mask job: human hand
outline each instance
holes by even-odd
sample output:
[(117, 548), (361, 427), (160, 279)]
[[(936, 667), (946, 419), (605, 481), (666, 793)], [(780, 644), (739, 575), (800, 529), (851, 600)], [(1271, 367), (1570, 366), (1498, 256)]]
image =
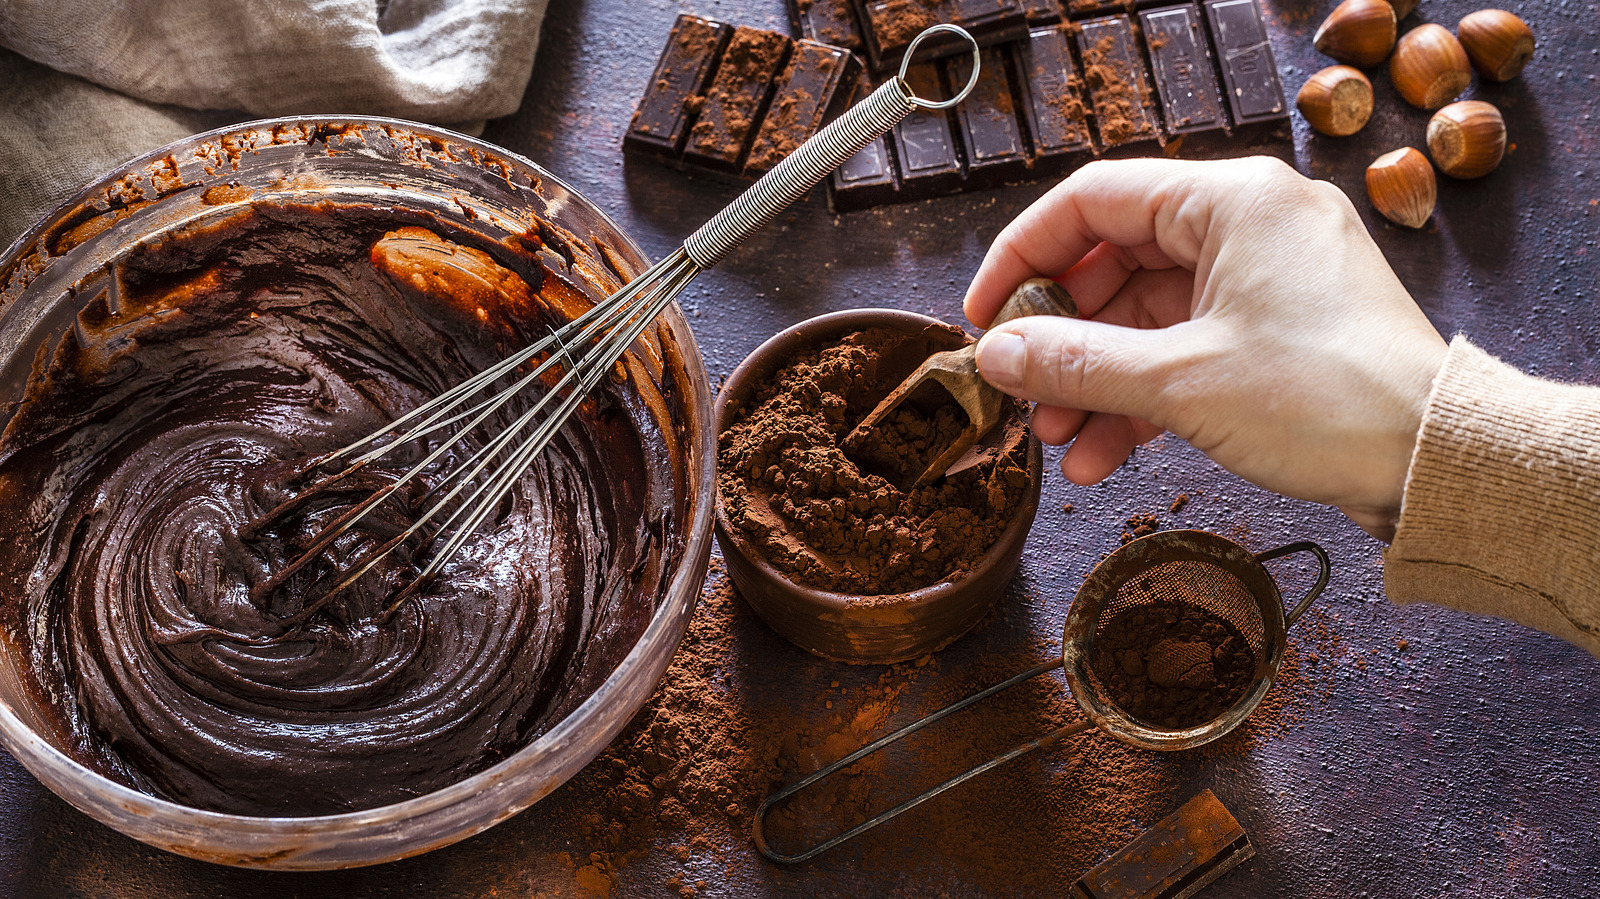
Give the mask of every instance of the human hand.
[(1282, 494), (1336, 506), (1380, 540), (1391, 537), (1422, 415), (1448, 346), (1400, 284), (1344, 194), (1330, 183), (1308, 180), (1274, 158), (1206, 162), (1150, 159), (1095, 162), (1079, 170), (1022, 213), (995, 240), (967, 292), (964, 311), (977, 326), (987, 325), (1015, 286), (1030, 276), (1052, 276), (1072, 294), (1085, 320), (1030, 316), (989, 330), (977, 345), (980, 374), (1006, 392), (1034, 402), (1033, 430), (1046, 444), (1072, 443), (1061, 462), (1063, 473), (1076, 484), (1098, 483), (1121, 465), (1136, 447), (1168, 429), (1235, 474)]

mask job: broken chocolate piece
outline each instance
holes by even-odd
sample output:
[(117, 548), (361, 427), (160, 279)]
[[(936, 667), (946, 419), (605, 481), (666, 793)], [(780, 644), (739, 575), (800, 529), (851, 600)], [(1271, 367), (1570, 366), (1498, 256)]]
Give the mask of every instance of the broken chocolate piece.
[(1149, 106), (1149, 90), (1140, 53), (1134, 41), (1132, 23), (1125, 14), (1092, 19), (1081, 24), (1078, 39), (1084, 74), (1102, 143), (1108, 148), (1161, 138), (1155, 118)]
[(795, 43), (795, 49), (782, 75), (777, 79), (772, 99), (745, 165), (746, 174), (757, 177), (774, 167), (847, 107), (861, 67), (854, 55), (843, 49), (803, 39)]
[(1032, 139), (1035, 175), (1054, 175), (1073, 167), (1082, 157), (1094, 151), (1082, 96), (1082, 86), (1068, 45), (1070, 26), (1062, 24), (1033, 30), (1028, 41), (1019, 45), (1018, 66), (1021, 74), (1019, 95), (1024, 107), (1024, 117)]
[[(1028, 148), (1019, 123), (1011, 88), (1011, 80), (1005, 58), (999, 47), (982, 50), (977, 83), (964, 102), (957, 106), (960, 136), (966, 159), (967, 189), (979, 189), (1021, 179), (1026, 176), (1030, 163)], [(946, 62), (948, 78), (952, 90), (958, 90), (971, 78), (972, 61), (969, 55), (957, 55)]]
[(860, 27), (850, 0), (790, 0), (789, 5), (792, 21), (797, 31), (803, 38), (852, 50), (861, 50), (864, 45)]
[(793, 42), (787, 36), (774, 32), (741, 26), (736, 28), (721, 58), (684, 152), (685, 159), (716, 170), (737, 172), (753, 138), (771, 92), (773, 78), (786, 60)]
[(1254, 855), (1253, 847), (1237, 821), (1210, 790), (1205, 790), (1118, 851), (1110, 859), (1087, 872), (1069, 891), (1071, 899), (1178, 899), (1191, 896), (1226, 872)]
[[(944, 111), (917, 108), (893, 129), (895, 154), (900, 166), (902, 199), (921, 199), (955, 192), (961, 189), (961, 171), (948, 118)], [(943, 95), (937, 71), (931, 63), (919, 63), (908, 67), (906, 79), (914, 95), (921, 97), (938, 97)]]
[(1287, 106), (1268, 35), (1254, 0), (1207, 0), (1205, 7), (1235, 126), (1242, 126), (1288, 117)]
[(695, 102), (706, 89), (717, 57), (733, 32), (730, 26), (686, 14), (678, 16), (648, 86), (636, 110), (624, 139), (624, 148), (675, 158), (681, 153), (692, 122)]
[(1140, 12), (1139, 17), (1152, 68), (1152, 73), (1168, 134), (1173, 135), (1213, 130), (1227, 127), (1197, 6), (1186, 4)]

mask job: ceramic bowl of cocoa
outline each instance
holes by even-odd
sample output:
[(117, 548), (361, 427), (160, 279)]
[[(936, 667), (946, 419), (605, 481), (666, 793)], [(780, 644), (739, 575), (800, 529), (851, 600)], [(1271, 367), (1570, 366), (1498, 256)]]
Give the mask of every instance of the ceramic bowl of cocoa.
[(857, 309), (815, 317), (771, 337), (738, 366), (721, 389), (714, 412), (718, 438), (718, 487), (714, 526), (729, 574), (742, 595), (771, 627), (797, 645), (827, 659), (856, 663), (889, 663), (914, 658), (942, 648), (972, 629), (1007, 590), (1038, 508), (1042, 478), (1042, 447), (1028, 429), (1026, 404), (1007, 398), (1001, 422), (942, 477), (922, 488), (911, 483), (967, 421), (959, 406), (936, 388), (910, 397), (864, 439), (845, 440), (870, 411), (933, 352), (960, 348), (972, 340), (961, 329), (927, 316), (893, 309)]

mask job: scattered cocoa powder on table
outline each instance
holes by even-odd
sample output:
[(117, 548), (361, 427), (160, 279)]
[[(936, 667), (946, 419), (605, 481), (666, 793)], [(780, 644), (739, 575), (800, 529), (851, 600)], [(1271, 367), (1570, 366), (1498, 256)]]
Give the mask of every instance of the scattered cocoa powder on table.
[[(1214, 759), (1233, 759), (1301, 724), (1314, 704), (1331, 690), (1333, 663), (1305, 666), (1305, 647), (1328, 654), (1339, 638), (1326, 626), (1304, 647), (1292, 638), (1276, 686), (1239, 730), (1198, 750), (1171, 754), (1135, 749), (1093, 731), (987, 773), (828, 853), (806, 870), (778, 868), (760, 858), (749, 838), (754, 809), (767, 795), (917, 718), (1059, 654), (1059, 646), (1041, 639), (997, 638), (993, 652), (952, 666), (947, 653), (895, 665), (861, 668), (828, 663), (788, 644), (746, 607), (716, 563), (685, 640), (650, 701), (616, 740), (569, 785), (550, 798), (554, 824), (568, 828), (573, 839), (566, 856), (579, 895), (598, 898), (611, 892), (633, 895), (766, 894), (759, 886), (812, 882), (825, 893), (869, 881), (910, 885), (915, 895), (957, 888), (1004, 896), (1064, 895), (1076, 878), (1208, 784), (1193, 780)], [(1046, 675), (1017, 686), (929, 728), (892, 751), (877, 754), (774, 809), (767, 833), (780, 852), (841, 831), (1006, 748), (1082, 718), (1059, 675)], [(799, 691), (777, 687), (772, 668), (811, 686)]]
[(829, 591), (870, 596), (903, 593), (970, 573), (1013, 518), (1028, 489), (1027, 432), (1021, 403), (1007, 399), (1009, 413), (987, 442), (985, 461), (919, 489), (896, 486), (913, 480), (965, 424), (965, 415), (952, 400), (929, 411), (905, 402), (864, 440), (853, 458), (843, 449), (844, 438), (927, 352), (906, 354), (906, 347), (926, 337), (887, 328), (849, 333), (838, 342), (802, 353), (761, 384), (719, 439), (719, 496), (736, 539), (797, 583)]

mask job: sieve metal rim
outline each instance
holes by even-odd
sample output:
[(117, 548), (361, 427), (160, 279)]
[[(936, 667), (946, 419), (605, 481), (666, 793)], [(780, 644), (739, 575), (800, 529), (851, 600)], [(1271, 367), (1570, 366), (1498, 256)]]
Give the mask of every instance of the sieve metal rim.
[[(1256, 708), (1274, 684), (1285, 653), (1287, 630), (1326, 586), (1331, 566), (1325, 550), (1306, 540), (1256, 554), (1222, 536), (1202, 530), (1167, 530), (1148, 535), (1122, 546), (1098, 564), (1079, 589), (1069, 609), (1063, 635), (1062, 669), (1076, 703), (1096, 726), (1121, 742), (1147, 749), (1170, 751), (1197, 747), (1221, 738), (1242, 723)], [(1090, 674), (1096, 627), (1104, 606), (1126, 582), (1154, 567), (1173, 561), (1193, 561), (1211, 564), (1239, 579), (1254, 600), (1261, 619), (1263, 650), (1248, 690), (1228, 711), (1206, 723), (1182, 730), (1149, 726), (1125, 714), (1096, 688)], [(1317, 583), (1286, 614), (1282, 593), (1264, 562), (1301, 551), (1316, 554), (1321, 569)]]

